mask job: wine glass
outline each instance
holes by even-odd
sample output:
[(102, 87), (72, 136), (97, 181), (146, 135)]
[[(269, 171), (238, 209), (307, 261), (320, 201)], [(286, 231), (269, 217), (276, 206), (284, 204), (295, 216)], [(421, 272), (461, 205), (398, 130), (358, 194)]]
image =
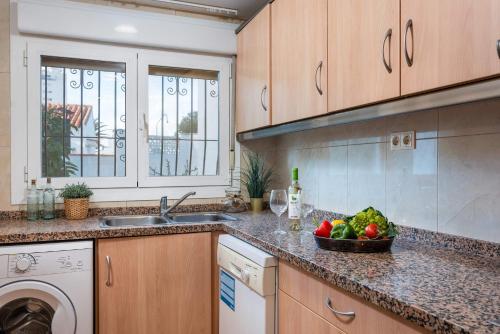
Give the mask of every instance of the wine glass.
[(301, 191), (301, 230), (302, 230), (301, 234), (308, 234), (312, 232), (310, 232), (305, 230), (306, 220), (306, 219), (313, 211), (314, 210), (313, 199), (310, 191)]
[(273, 213), (277, 214), (278, 220), (278, 229), (273, 233), (280, 235), (288, 233), (282, 229), (281, 224), (281, 215), (287, 210), (288, 204), (288, 199), (286, 190), (282, 189), (277, 190), (272, 190), (270, 197), (270, 207)]

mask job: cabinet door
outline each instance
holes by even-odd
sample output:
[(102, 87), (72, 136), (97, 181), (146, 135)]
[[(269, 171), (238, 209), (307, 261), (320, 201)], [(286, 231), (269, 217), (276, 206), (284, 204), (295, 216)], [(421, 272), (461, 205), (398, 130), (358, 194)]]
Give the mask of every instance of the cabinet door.
[(271, 121), (270, 94), (270, 8), (268, 4), (256, 17), (251, 20), (237, 36), (236, 97), (236, 126), (237, 132), (241, 132), (269, 125)]
[(401, 38), (402, 42), (401, 55), (401, 94), (409, 94), (487, 77), (500, 74), (500, 56), (497, 44), (500, 39), (500, 0), (401, 0)]
[(317, 334), (341, 334), (345, 333), (333, 326), (286, 294), (281, 291), (279, 293), (279, 334), (308, 334), (312, 333)]
[(400, 52), (399, 31), (399, 0), (380, 0), (376, 1), (354, 0), (328, 0), (328, 58), (329, 62), (328, 77), (328, 111), (334, 111), (388, 99), (398, 97), (400, 93), (400, 65), (399, 56)]
[(327, 0), (275, 0), (271, 5), (271, 21), (272, 85), (272, 124), (278, 124), (315, 116), (326, 113), (327, 107)]
[(97, 253), (98, 259), (98, 326), (100, 334), (144, 334), (149, 333), (198, 334), (211, 332), (211, 282), (210, 233), (112, 239), (99, 240)]

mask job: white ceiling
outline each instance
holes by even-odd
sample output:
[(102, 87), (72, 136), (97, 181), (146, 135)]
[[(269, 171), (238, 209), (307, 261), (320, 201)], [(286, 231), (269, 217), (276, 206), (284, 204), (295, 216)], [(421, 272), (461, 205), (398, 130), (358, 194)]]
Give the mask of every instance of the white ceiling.
[[(269, 1), (267, 0), (183, 0), (184, 2), (188, 2), (212, 6), (234, 9), (238, 10), (238, 19), (248, 19), (259, 9), (266, 3)], [(153, 6), (160, 7), (172, 8), (173, 6), (167, 3), (162, 3), (161, 1), (151, 0), (119, 0), (119, 1), (131, 3), (141, 4)]]

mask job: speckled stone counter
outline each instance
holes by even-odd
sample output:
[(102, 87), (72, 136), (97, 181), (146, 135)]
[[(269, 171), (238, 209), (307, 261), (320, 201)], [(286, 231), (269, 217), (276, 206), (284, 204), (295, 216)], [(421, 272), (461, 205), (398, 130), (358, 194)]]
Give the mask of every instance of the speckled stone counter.
[(0, 221), (0, 243), (14, 243), (119, 237), (214, 231), (224, 231), (242, 239), (326, 281), (417, 324), (438, 333), (500, 333), (500, 328), (490, 322), (500, 322), (500, 268), (499, 245), (489, 244), (487, 256), (480, 256), (474, 253), (458, 251), (454, 241), (454, 248), (445, 247), (436, 242), (428, 243), (420, 241), (405, 231), (394, 243), (390, 253), (362, 254), (331, 252), (318, 249), (311, 234), (300, 234), (294, 231), (279, 237), (271, 232), (277, 228), (277, 218), (268, 212), (257, 215), (249, 213), (233, 215), (241, 219), (235, 222), (186, 224), (146, 227), (101, 228), (96, 217), (80, 221), (69, 221), (62, 219), (46, 222), (28, 222), (24, 220), (10, 220)]

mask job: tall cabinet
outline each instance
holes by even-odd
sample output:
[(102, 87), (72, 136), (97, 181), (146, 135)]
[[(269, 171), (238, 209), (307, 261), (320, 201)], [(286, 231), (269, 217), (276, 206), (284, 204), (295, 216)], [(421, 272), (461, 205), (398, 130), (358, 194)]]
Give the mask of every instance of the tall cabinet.
[(272, 121), (273, 125), (327, 113), (327, 0), (275, 0), (271, 6), (271, 44), (272, 109)]
[(270, 71), (270, 49), (271, 45), (270, 24), (271, 15), (270, 10), (270, 4), (263, 9), (237, 34), (237, 50), (238, 54), (236, 67), (237, 69), (236, 92), (237, 96), (236, 103), (236, 128), (237, 132), (242, 132), (253, 129), (270, 125), (271, 123), (271, 111), (270, 98), (271, 94)]
[(399, 0), (379, 0), (375, 1), (355, 0), (328, 0), (328, 59), (329, 63), (328, 76), (328, 111), (334, 111), (397, 97), (400, 95), (399, 34)]
[(500, 1), (496, 0), (401, 0), (401, 35), (402, 39), (401, 58), (401, 93), (405, 95), (460, 83), (500, 74)]

